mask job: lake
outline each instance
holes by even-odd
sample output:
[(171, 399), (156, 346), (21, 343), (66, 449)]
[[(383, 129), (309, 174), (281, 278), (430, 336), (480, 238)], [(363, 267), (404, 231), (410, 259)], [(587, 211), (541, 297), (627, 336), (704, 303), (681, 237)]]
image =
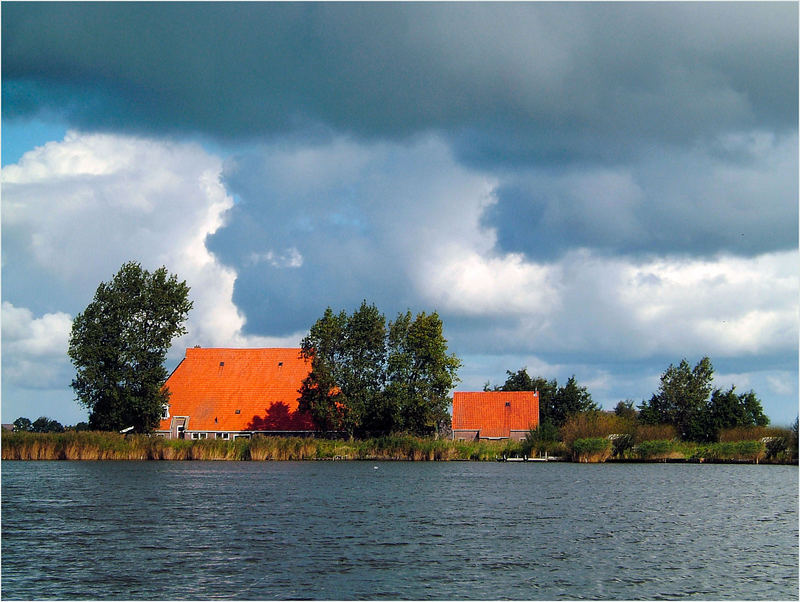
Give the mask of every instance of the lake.
[(798, 599), (798, 468), (794, 466), (668, 464), (475, 463), (465, 462), (2, 462), (2, 599), (340, 599), (785, 599)]

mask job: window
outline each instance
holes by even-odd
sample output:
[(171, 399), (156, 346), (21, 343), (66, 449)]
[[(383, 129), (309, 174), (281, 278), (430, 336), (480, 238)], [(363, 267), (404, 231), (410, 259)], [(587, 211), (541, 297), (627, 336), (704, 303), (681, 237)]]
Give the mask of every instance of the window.
[(234, 435), (234, 439), (240, 439), (238, 438), (246, 439), (250, 439), (250, 434), (236, 434), (238, 435)]
[(235, 414), (240, 414), (241, 412), (241, 410), (240, 409), (236, 409), (235, 412)]
[(169, 418), (170, 417), (169, 410), (169, 405), (167, 404), (163, 404), (162, 407), (162, 412), (161, 419), (164, 420)]
[(219, 439), (223, 439), (228, 440), (229, 438), (229, 433), (225, 432), (227, 433), (216, 433), (216, 438)]
[(206, 439), (207, 437), (207, 433), (192, 433), (191, 436), (192, 439)]

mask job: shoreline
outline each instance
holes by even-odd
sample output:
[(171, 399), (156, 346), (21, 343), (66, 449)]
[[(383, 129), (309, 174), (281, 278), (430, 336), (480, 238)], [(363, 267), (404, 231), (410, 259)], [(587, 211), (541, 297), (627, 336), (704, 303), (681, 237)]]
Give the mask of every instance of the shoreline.
[[(321, 461), (455, 461), (529, 463), (564, 462), (630, 464), (653, 463), (798, 465), (796, 452), (769, 455), (763, 443), (755, 441), (703, 444), (663, 441), (658, 452), (649, 456), (637, 455), (637, 447), (625, 457), (611, 457), (605, 454), (575, 454), (562, 445), (562, 454), (548, 454), (549, 458), (525, 457), (521, 443), (490, 441), (455, 441), (447, 439), (421, 438), (401, 435), (362, 440), (341, 440), (289, 437), (259, 437), (231, 441), (207, 439), (203, 440), (167, 439), (144, 435), (125, 436), (116, 433), (67, 431), (63, 433), (4, 432), (1, 439), (3, 461)], [(643, 442), (640, 453), (654, 447)]]

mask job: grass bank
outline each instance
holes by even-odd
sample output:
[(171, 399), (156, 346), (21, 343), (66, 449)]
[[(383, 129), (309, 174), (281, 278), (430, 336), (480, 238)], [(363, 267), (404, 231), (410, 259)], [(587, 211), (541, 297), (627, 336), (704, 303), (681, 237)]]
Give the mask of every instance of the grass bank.
[(382, 460), (437, 461), (460, 460), (487, 461), (503, 455), (520, 455), (521, 446), (512, 442), (467, 442), (421, 438), (409, 436), (395, 436), (349, 441), (308, 438), (260, 437), (230, 441), (218, 440), (174, 440), (136, 435), (126, 437), (117, 433), (69, 431), (62, 433), (3, 432), (2, 439), (2, 460), (251, 460), (258, 461), (281, 460)]
[[(174, 440), (136, 435), (126, 437), (117, 433), (69, 431), (62, 433), (3, 432), (2, 439), (2, 460), (250, 460), (254, 461), (309, 460), (480, 461), (492, 461), (499, 457), (520, 457), (533, 451), (523, 443), (490, 441), (451, 441), (400, 435), (363, 440), (335, 440), (308, 438), (260, 437), (232, 440)], [(797, 463), (797, 456), (784, 447), (757, 440), (737, 441), (704, 444), (662, 439), (643, 441), (630, 447), (617, 449), (606, 437), (591, 437), (574, 440), (569, 448), (559, 442), (554, 451), (577, 462), (603, 462), (609, 460), (645, 462), (682, 461), (693, 462), (728, 462)]]

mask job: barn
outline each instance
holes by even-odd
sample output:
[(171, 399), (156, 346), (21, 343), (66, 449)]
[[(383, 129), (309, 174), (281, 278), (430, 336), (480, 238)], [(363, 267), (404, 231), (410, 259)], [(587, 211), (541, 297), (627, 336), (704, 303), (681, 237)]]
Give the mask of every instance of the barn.
[(298, 392), (304, 379), (310, 372), (310, 362), (301, 357), (300, 348), (267, 348), (251, 349), (205, 348), (188, 348), (184, 358), (169, 377), (164, 386), (170, 391), (169, 403), (165, 408), (156, 434), (167, 438), (216, 439), (232, 439), (260, 434), (291, 436), (311, 435), (315, 426), (309, 416), (298, 411)]
[(523, 439), (530, 429), (539, 427), (539, 391), (510, 392), (498, 391), (490, 392), (455, 392), (453, 396), (452, 433), (453, 440), (477, 440), (481, 439), (498, 440), (506, 439), (519, 440)]

